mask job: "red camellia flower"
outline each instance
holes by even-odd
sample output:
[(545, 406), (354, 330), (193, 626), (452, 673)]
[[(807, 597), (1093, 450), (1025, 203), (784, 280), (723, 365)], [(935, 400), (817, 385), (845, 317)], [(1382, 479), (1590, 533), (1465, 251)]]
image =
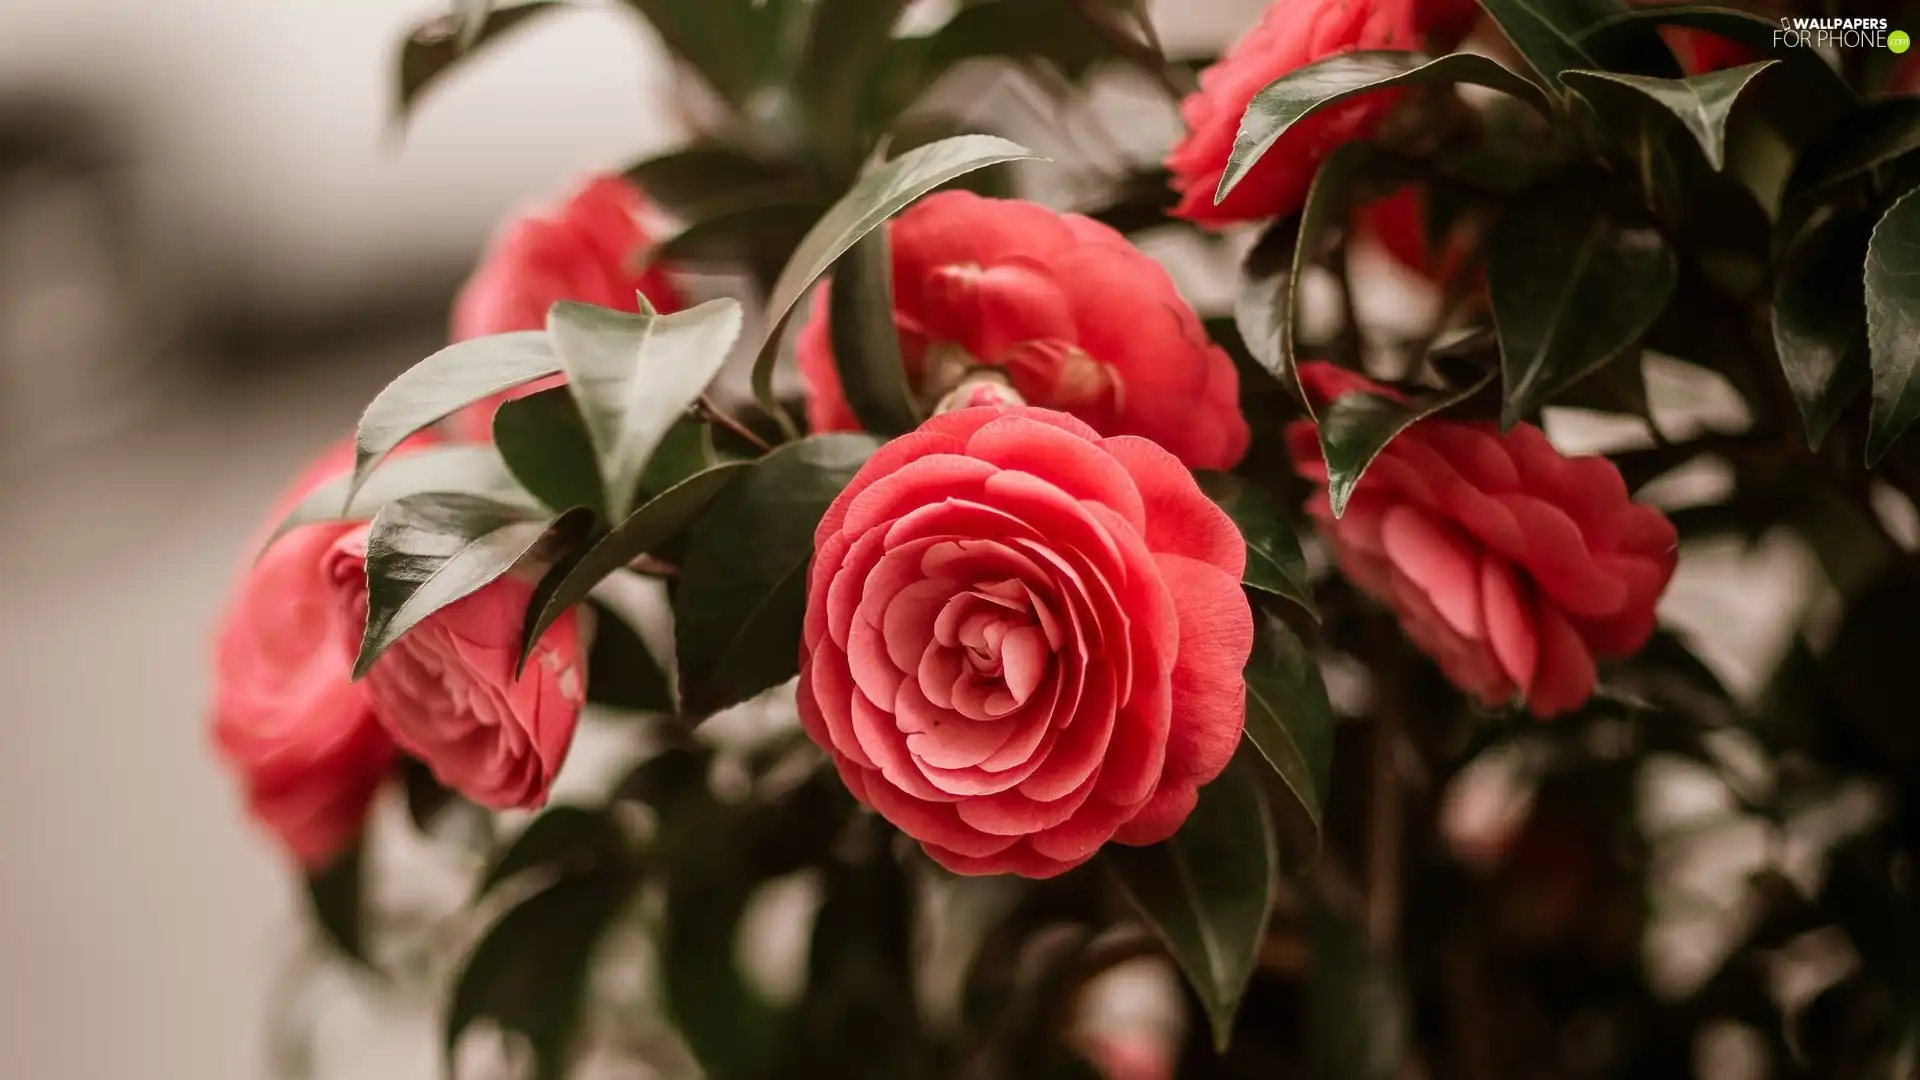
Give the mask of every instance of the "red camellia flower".
[[(641, 269), (654, 242), (647, 221), (652, 209), (638, 190), (618, 175), (591, 177), (553, 214), (527, 214), (511, 220), (493, 241), (477, 269), (463, 287), (453, 307), (451, 333), (455, 341), (494, 334), (544, 328), (547, 312), (555, 302), (570, 300), (630, 312), (638, 311), (637, 295), (644, 294), (656, 310), (667, 313), (680, 309), (684, 302), (668, 276), (658, 265)], [(479, 441), (488, 438), (498, 398), (465, 409), (454, 423), (461, 436)], [(556, 379), (539, 381), (506, 396), (518, 396), (559, 384)]]
[[(425, 764), (443, 785), (493, 809), (535, 809), (542, 806), (569, 748), (585, 696), (586, 666), (577, 609), (567, 611), (543, 634), (518, 678), (514, 668), (534, 585), (513, 571), (423, 619), (387, 649), (362, 678), (378, 716), (400, 747)], [(342, 535), (327, 552), (325, 568), (349, 651), (357, 652), (368, 609), (366, 560), (368, 529), (364, 526)]]
[[(1193, 468), (1228, 468), (1243, 456), (1250, 434), (1238, 406), (1238, 378), (1229, 356), (1209, 341), (1199, 320), (1162, 268), (1113, 229), (1080, 215), (1058, 213), (1027, 201), (986, 199), (961, 190), (929, 196), (891, 222), (895, 316), (910, 382), (925, 400), (936, 400), (980, 364), (1003, 370), (1025, 403), (1068, 412), (1104, 435), (1136, 434), (1157, 442)], [(827, 289), (822, 289), (796, 343), (799, 370), (807, 389), (809, 421), (815, 431), (858, 430), (859, 423), (844, 399), (832, 352)]]
[[(1561, 457), (1538, 428), (1522, 423), (1503, 436), (1493, 424), (1428, 420), (1415, 424), (1382, 450), (1356, 488), (1341, 518), (1335, 519), (1323, 490), (1307, 506), (1350, 581), (1395, 610), (1410, 637), (1437, 661), (1452, 682), (1491, 708), (1519, 697), (1536, 717), (1549, 717), (1579, 708), (1592, 693), (1596, 659), (1632, 654), (1644, 644), (1655, 624), (1655, 605), (1676, 567), (1676, 531), (1659, 510), (1631, 502), (1619, 471), (1603, 457)], [(1310, 398), (1323, 404), (1352, 391), (1385, 392), (1362, 377), (1324, 363), (1310, 363), (1299, 372)], [(1323, 485), (1329, 477), (1313, 422), (1295, 422), (1287, 432), (1296, 470)]]
[(1165, 160), (1181, 198), (1173, 214), (1198, 223), (1219, 224), (1290, 214), (1302, 207), (1308, 187), (1321, 162), (1340, 144), (1372, 136), (1382, 119), (1402, 100), (1402, 92), (1393, 90), (1363, 95), (1323, 110), (1292, 126), (1219, 206), (1213, 201), (1245, 110), (1259, 91), (1285, 74), (1331, 56), (1362, 49), (1450, 50), (1471, 28), (1480, 11), (1474, 0), (1279, 0), (1268, 8), (1260, 23), (1221, 59), (1200, 74), (1200, 89), (1183, 100), (1181, 111), (1189, 132)]
[(1355, 232), (1360, 239), (1376, 244), (1402, 266), (1436, 284), (1447, 284), (1457, 276), (1471, 254), (1470, 243), (1465, 233), (1456, 229), (1449, 234), (1442, 249), (1438, 252), (1430, 239), (1425, 192), (1420, 187), (1409, 185), (1355, 210)]
[[(358, 837), (370, 801), (396, 758), (393, 742), (376, 720), (364, 687), (350, 682), (351, 654), (345, 650), (322, 557), (339, 537), (357, 527), (351, 522), (310, 524), (289, 531), (248, 564), (216, 632), (213, 737), (224, 758), (241, 779), (253, 815), (274, 832), (300, 863), (316, 868), (329, 862)], [(305, 471), (282, 498), (269, 520), (276, 524), (318, 485), (349, 470), (354, 457), (351, 442), (333, 447)]]
[(851, 793), (919, 841), (933, 858), (956, 872), (1051, 877), (1087, 860), (1108, 840), (1144, 845), (1169, 837), (1193, 808), (1198, 789), (1225, 768), (1241, 737), (1252, 620), (1239, 584), (1246, 556), (1241, 535), (1172, 454), (1142, 437), (1104, 437), (1073, 417), (1044, 409), (989, 407), (944, 413), (878, 450), (831, 506), (818, 527), (810, 573), (798, 702), (805, 729), (833, 758)]

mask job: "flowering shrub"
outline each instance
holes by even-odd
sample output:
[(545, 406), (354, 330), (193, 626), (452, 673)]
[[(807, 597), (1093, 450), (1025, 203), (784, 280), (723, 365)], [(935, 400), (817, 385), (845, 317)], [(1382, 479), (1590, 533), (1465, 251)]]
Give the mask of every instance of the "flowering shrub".
[[(714, 108), (689, 145), (580, 182), (558, 202), (505, 223), (453, 308), (451, 343), (394, 380), (267, 518), (215, 642), (213, 738), (252, 813), (308, 884), (317, 924), (347, 960), (385, 974), (430, 955), (451, 1070), (489, 1022), (542, 1078), (613, 1057), (666, 1076), (944, 1078), (1351, 1076), (1717, 1075), (1731, 1038), (1770, 1076), (1883, 1076), (1912, 1057), (1919, 742), (1906, 687), (1920, 599), (1920, 452), (1901, 437), (1920, 410), (1920, 114), (1893, 59), (1779, 42), (1773, 10), (1576, 0), (1278, 0), (1219, 58), (1170, 56), (1135, 0), (969, 0), (903, 23), (906, 0), (628, 0)], [(1185, 134), (1122, 171), (1050, 121), (1041, 152), (952, 119), (952, 94), (1018, 78), (1055, 121), (1123, 82), (1143, 83)], [(567, 3), (463, 1), (402, 43), (400, 108)], [(468, 858), (471, 902), (422, 922), (390, 908), (368, 849), (389, 825)], [(1669, 585), (1745, 544), (1801, 556), (1806, 581), (1727, 577), (1712, 600), (1788, 604), (1766, 655), (1734, 656), (1752, 626)], [(1178, 1025), (1100, 1032), (1085, 1021), (1110, 971), (1138, 959), (1184, 982)], [(750, 971), (768, 903), (807, 947), (796, 987), (768, 987)], [(555, 788), (597, 724), (617, 737), (607, 783)], [(1674, 911), (1716, 916), (1711, 948), (1673, 947)], [(1049, 171), (1081, 194), (1072, 207), (1013, 197)], [(1183, 290), (1219, 264), (1235, 275), (1231, 304)], [(1372, 277), (1351, 253), (1372, 246), (1408, 272)], [(1166, 266), (1139, 243), (1148, 230), (1186, 245)], [(1671, 827), (1688, 790), (1719, 809)], [(732, 356), (751, 368), (746, 392), (717, 377)]]

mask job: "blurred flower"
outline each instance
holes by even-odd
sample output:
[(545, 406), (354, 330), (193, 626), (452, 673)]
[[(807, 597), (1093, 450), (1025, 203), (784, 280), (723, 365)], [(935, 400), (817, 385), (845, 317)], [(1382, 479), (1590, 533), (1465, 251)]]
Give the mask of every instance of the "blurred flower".
[(1224, 171), (1244, 112), (1258, 92), (1278, 78), (1318, 60), (1357, 50), (1450, 50), (1471, 29), (1481, 10), (1473, 0), (1279, 0), (1267, 9), (1261, 21), (1219, 61), (1200, 73), (1200, 89), (1181, 102), (1188, 133), (1165, 160), (1181, 198), (1173, 214), (1192, 221), (1214, 225), (1291, 214), (1302, 207), (1309, 184), (1320, 165), (1340, 144), (1369, 137), (1404, 96), (1399, 89), (1370, 93), (1327, 108), (1293, 125), (1219, 206), (1213, 196)]
[(798, 703), (805, 729), (833, 758), (851, 793), (923, 844), (932, 858), (958, 873), (1051, 877), (1090, 859), (1106, 841), (1148, 844), (1170, 836), (1194, 807), (1198, 789), (1225, 768), (1242, 733), (1252, 614), (1239, 586), (1246, 553), (1240, 534), (1171, 453), (1140, 437), (1105, 438), (1071, 416), (1036, 408), (981, 408), (941, 414), (877, 451), (832, 505), (819, 526), (810, 575)]
[(1450, 284), (1462, 271), (1472, 254), (1472, 241), (1467, 232), (1458, 227), (1448, 230), (1442, 250), (1436, 251), (1430, 235), (1427, 195), (1421, 186), (1407, 185), (1384, 197), (1355, 209), (1355, 232), (1359, 241), (1376, 245), (1409, 271), (1439, 286)]
[[(895, 317), (910, 381), (922, 400), (938, 400), (981, 366), (1002, 369), (1024, 402), (1069, 413), (1106, 435), (1134, 434), (1155, 440), (1193, 468), (1229, 468), (1244, 454), (1250, 434), (1238, 408), (1238, 376), (1227, 353), (1211, 344), (1198, 318), (1161, 267), (1114, 230), (1080, 215), (1062, 214), (1026, 201), (989, 199), (954, 190), (926, 198), (891, 222)], [(858, 430), (859, 424), (844, 398), (832, 351), (828, 290), (823, 288), (797, 341), (797, 360), (808, 394), (809, 422), (815, 431)]]
[[(586, 664), (577, 607), (566, 612), (540, 638), (518, 677), (514, 670), (534, 585), (511, 572), (421, 620), (387, 649), (362, 678), (378, 717), (400, 747), (424, 763), (442, 784), (480, 804), (494, 809), (535, 809), (543, 805), (573, 738), (586, 687)], [(369, 529), (363, 526), (341, 535), (326, 553), (325, 574), (332, 587), (341, 631), (357, 647), (368, 610), (366, 557)]]
[[(1642, 647), (1654, 627), (1656, 603), (1676, 565), (1676, 530), (1660, 511), (1631, 501), (1617, 467), (1601, 457), (1563, 458), (1536, 427), (1522, 423), (1503, 435), (1491, 424), (1425, 420), (1404, 431), (1381, 451), (1353, 493), (1343, 516), (1335, 520), (1324, 489), (1307, 504), (1350, 581), (1396, 611), (1408, 635), (1438, 662), (1450, 680), (1489, 708), (1507, 704), (1518, 694), (1539, 718), (1575, 710), (1589, 699), (1596, 677), (1595, 658), (1628, 655)], [(1387, 392), (1360, 376), (1317, 361), (1300, 368), (1307, 394), (1322, 408), (1342, 394), (1358, 391)], [(1297, 472), (1323, 486), (1329, 478), (1313, 421), (1291, 424), (1287, 434)]]

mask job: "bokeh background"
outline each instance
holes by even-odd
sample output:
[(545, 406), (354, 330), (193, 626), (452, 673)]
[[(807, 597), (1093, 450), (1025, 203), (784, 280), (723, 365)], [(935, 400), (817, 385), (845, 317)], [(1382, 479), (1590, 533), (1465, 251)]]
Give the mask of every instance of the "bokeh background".
[[(305, 457), (344, 433), (381, 383), (443, 343), (447, 305), (498, 218), (551, 195), (584, 169), (630, 161), (681, 137), (687, 103), (649, 30), (610, 3), (552, 17), (460, 71), (399, 126), (391, 108), (394, 51), (405, 29), (445, 8), (427, 0), (0, 0), (0, 720), (0, 1076), (52, 1080), (258, 1080), (268, 1074), (268, 1014), (306, 939), (293, 878), (245, 818), (204, 737), (206, 636), (267, 503)], [(1671, 618), (1711, 632), (1714, 662), (1736, 683), (1783, 640), (1810, 572), (1797, 548), (1690, 555), (1667, 605)], [(438, 1075), (436, 1035), (426, 1008), (338, 1010), (327, 1023), (328, 1077), (419, 1080)], [(1256, 16), (1265, 0), (1161, 0), (1153, 14), (1171, 51), (1216, 48)], [(1668, 952), (1699, 951), (1705, 930), (1680, 926)], [(1670, 386), (1669, 400), (1696, 407), (1702, 399)]]

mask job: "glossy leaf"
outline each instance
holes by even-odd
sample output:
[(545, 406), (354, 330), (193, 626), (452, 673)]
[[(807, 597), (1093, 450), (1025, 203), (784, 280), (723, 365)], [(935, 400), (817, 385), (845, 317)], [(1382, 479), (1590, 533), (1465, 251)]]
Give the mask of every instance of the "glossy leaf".
[(1865, 273), (1866, 320), (1872, 382), (1872, 404), (1867, 443), (1868, 464), (1877, 462), (1920, 413), (1920, 195), (1910, 192), (1898, 199), (1875, 226), (1868, 246)]
[(1540, 75), (1545, 85), (1555, 88), (1562, 72), (1568, 69), (1602, 67), (1581, 42), (1582, 34), (1600, 19), (1618, 12), (1623, 6), (1613, 0), (1481, 0), (1482, 7), (1528, 64)]
[(539, 868), (553, 868), (575, 872), (590, 871), (604, 861), (618, 857), (624, 844), (623, 834), (615, 823), (603, 810), (583, 806), (555, 805), (540, 812), (488, 865), (476, 890), (476, 895), (483, 895), (497, 885), (517, 875)]
[(1399, 433), (1425, 417), (1467, 399), (1491, 382), (1492, 372), (1486, 372), (1477, 383), (1451, 393), (1404, 401), (1383, 395), (1357, 391), (1342, 394), (1321, 411), (1318, 425), (1321, 447), (1329, 472), (1328, 495), (1334, 517), (1343, 516), (1347, 503), (1373, 460)]
[(1020, 145), (994, 136), (966, 135), (942, 140), (907, 152), (864, 175), (805, 235), (771, 289), (766, 314), (767, 333), (753, 371), (753, 391), (768, 414), (785, 417), (772, 392), (772, 374), (782, 330), (790, 312), (815, 281), (867, 234), (919, 197), (958, 177), (987, 166), (1037, 156)]
[(799, 636), (806, 604), (806, 570), (813, 552), (813, 533), (825, 510), (879, 444), (869, 435), (836, 434), (810, 437), (776, 449), (727, 486), (693, 530), (674, 599), (676, 651), (682, 708), (695, 720), (752, 697), (793, 677), (798, 671)]
[(1204, 472), (1195, 475), (1203, 490), (1233, 519), (1247, 547), (1247, 562), (1242, 583), (1247, 587), (1290, 600), (1318, 619), (1306, 565), (1296, 531), (1267, 492), (1228, 473)]
[(1488, 57), (1470, 53), (1455, 53), (1436, 59), (1415, 52), (1366, 50), (1330, 56), (1287, 73), (1257, 92), (1243, 115), (1230, 155), (1213, 197), (1216, 204), (1222, 202), (1293, 125), (1322, 109), (1359, 95), (1408, 85), (1469, 83), (1497, 89), (1528, 103), (1544, 114), (1551, 114), (1551, 105), (1536, 86)]
[(1625, 39), (1647, 27), (1672, 26), (1708, 33), (1746, 47), (1752, 53), (1777, 59), (1801, 77), (1795, 88), (1819, 87), (1811, 92), (1821, 97), (1823, 105), (1836, 109), (1848, 107), (1855, 97), (1850, 87), (1821, 55), (1819, 50), (1783, 44), (1777, 32), (1781, 29), (1779, 21), (1723, 5), (1677, 4), (1629, 7), (1591, 22), (1578, 36), (1581, 46), (1591, 52), (1603, 52), (1610, 44)]
[(1920, 149), (1920, 98), (1904, 96), (1868, 103), (1838, 121), (1801, 151), (1785, 192), (1790, 199), (1806, 199), (1865, 174)]
[(1200, 791), (1198, 805), (1170, 839), (1144, 848), (1109, 843), (1101, 856), (1142, 918), (1162, 939), (1206, 1009), (1216, 1050), (1225, 1051), (1265, 934), (1277, 868), (1275, 830), (1251, 761), (1244, 750), (1218, 778)]
[(701, 75), (724, 100), (736, 106), (744, 105), (757, 89), (775, 80), (782, 68), (783, 31), (788, 29), (783, 18), (789, 11), (804, 16), (804, 6), (773, 0), (624, 0), (645, 18), (669, 49)]
[(1727, 122), (1742, 92), (1756, 75), (1779, 62), (1772, 59), (1680, 79), (1669, 79), (1596, 71), (1564, 71), (1560, 77), (1570, 86), (1576, 88), (1592, 80), (1604, 80), (1635, 90), (1661, 106), (1676, 117), (1700, 146), (1710, 165), (1717, 171), (1724, 167)]
[(1112, 47), (1089, 27), (1077, 0), (984, 0), (962, 6), (944, 25), (924, 36), (898, 40), (877, 77), (873, 113), (877, 123), (889, 122), (933, 87), (945, 74), (963, 61), (1000, 58), (1048, 63), (1070, 80), (1079, 81), (1093, 65), (1114, 56)]
[(1283, 621), (1270, 616), (1256, 616), (1255, 644), (1245, 668), (1247, 699), (1245, 736), (1280, 776), (1313, 826), (1316, 842), (1324, 821), (1333, 754), (1336, 721), (1318, 664), (1305, 644)]
[(794, 72), (794, 92), (812, 120), (810, 132), (814, 151), (857, 166), (867, 144), (863, 128), (865, 96), (878, 68), (892, 50), (892, 30), (908, 0), (813, 0), (811, 26), (801, 58)]
[[(473, 0), (460, 0), (461, 12), (433, 18), (416, 26), (402, 43), (397, 60), (395, 95), (397, 113), (404, 118), (417, 104), (424, 94), (456, 69), (458, 65), (484, 47), (538, 17), (564, 8), (558, 0), (539, 0), (496, 7)], [(470, 17), (476, 7), (482, 17)]]
[(308, 871), (305, 878), (306, 894), (309, 911), (326, 942), (341, 955), (362, 965), (369, 965), (364, 939), (365, 909), (364, 851), (360, 844), (355, 844), (323, 867)]
[(542, 635), (565, 610), (585, 599), (596, 585), (640, 555), (647, 554), (685, 531), (716, 497), (750, 463), (728, 462), (702, 471), (661, 493), (634, 511), (597, 542), (573, 558), (560, 560), (543, 578), (530, 605), (519, 663), (523, 666)]
[(630, 511), (643, 471), (669, 430), (703, 394), (728, 357), (743, 322), (739, 302), (722, 298), (670, 315), (657, 315), (642, 296), (638, 315), (563, 301), (549, 311), (548, 330), (599, 462), (608, 512), (616, 518)]
[(537, 505), (515, 479), (494, 447), (482, 444), (435, 445), (383, 461), (348, 502), (351, 475), (345, 472), (312, 489), (278, 524), (263, 549), (284, 534), (303, 525), (329, 521), (371, 519), (383, 505), (403, 497), (430, 492), (450, 492), (472, 494), (533, 509)]
[(526, 1038), (534, 1054), (536, 1080), (561, 1080), (568, 1072), (583, 1011), (594, 950), (604, 933), (633, 897), (638, 882), (628, 870), (608, 860), (590, 871), (565, 875), (502, 915), (476, 944), (456, 976), (447, 1008), (444, 1047), (450, 1069), (460, 1037), (475, 1022), (485, 1018)]
[(634, 163), (624, 170), (624, 176), (650, 200), (685, 220), (700, 220), (702, 208), (734, 203), (759, 193), (773, 200), (797, 187), (797, 182), (785, 171), (738, 148), (718, 141), (703, 141)]
[(589, 703), (627, 712), (669, 714), (676, 710), (669, 677), (646, 644), (622, 616), (604, 605), (595, 604), (594, 638), (589, 650), (587, 699)]
[(706, 207), (703, 216), (653, 246), (648, 256), (655, 262), (683, 268), (726, 268), (742, 264), (757, 274), (766, 271), (769, 281), (824, 211), (824, 204), (809, 199), (781, 198), (764, 200), (753, 194), (742, 200), (729, 200)]
[(402, 373), (377, 394), (364, 411), (357, 429), (354, 473), (348, 488), (349, 499), (366, 480), (374, 465), (413, 434), (475, 402), (560, 372), (560, 363), (544, 332), (524, 331), (471, 339), (443, 348)]
[(847, 403), (865, 430), (895, 436), (914, 429), (921, 419), (912, 398), (895, 321), (890, 244), (885, 230), (874, 231), (856, 245), (837, 263), (829, 298), (833, 356)]
[(556, 512), (583, 505), (604, 516), (607, 509), (593, 446), (570, 391), (564, 385), (502, 403), (493, 417), (493, 440), (498, 452), (522, 487)]
[(528, 517), (520, 508), (466, 495), (430, 494), (400, 499), (381, 510), (372, 523), (367, 554), (368, 602), (367, 624), (352, 673), (359, 679), (391, 644), (433, 612), (472, 594), (506, 573), (552, 530), (565, 534), (591, 522), (591, 512), (583, 509), (556, 516)]
[(1790, 245), (1776, 268), (1771, 313), (1772, 336), (1782, 370), (1801, 416), (1809, 446), (1817, 450), (1844, 410), (1870, 382), (1863, 271), (1875, 219), (1867, 213), (1842, 214), (1826, 217), (1810, 226)]
[(1502, 427), (1510, 427), (1569, 386), (1631, 350), (1663, 312), (1679, 277), (1675, 255), (1655, 228), (1615, 222), (1586, 191), (1563, 188), (1535, 194), (1508, 205), (1492, 231), (1487, 252), (1488, 288), (1500, 344), (1503, 385)]

